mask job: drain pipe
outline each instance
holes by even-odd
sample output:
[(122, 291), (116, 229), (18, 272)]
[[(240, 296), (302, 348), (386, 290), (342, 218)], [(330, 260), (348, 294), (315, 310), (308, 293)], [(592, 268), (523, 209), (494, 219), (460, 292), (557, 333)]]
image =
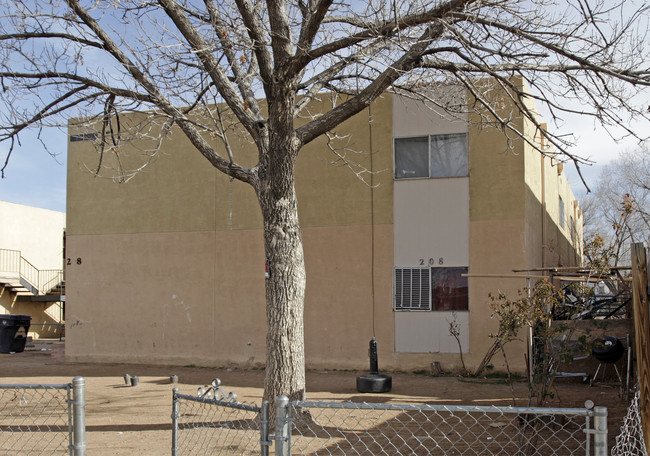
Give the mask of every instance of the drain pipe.
[(545, 178), (545, 156), (541, 154), (541, 267), (544, 268), (545, 266), (546, 237), (545, 230), (546, 203)]

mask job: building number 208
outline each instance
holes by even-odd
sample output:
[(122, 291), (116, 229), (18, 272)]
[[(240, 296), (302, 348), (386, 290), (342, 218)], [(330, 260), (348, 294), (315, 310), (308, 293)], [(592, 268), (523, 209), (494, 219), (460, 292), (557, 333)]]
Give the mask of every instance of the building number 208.
[(427, 264), (431, 266), (437, 265), (436, 264), (436, 263), (439, 265), (443, 265), (444, 263), (444, 259), (442, 258), (438, 258), (436, 262), (435, 258), (429, 258), (428, 260), (424, 259), (420, 258), (422, 259), (419, 259), (419, 264), (420, 266), (424, 266)]

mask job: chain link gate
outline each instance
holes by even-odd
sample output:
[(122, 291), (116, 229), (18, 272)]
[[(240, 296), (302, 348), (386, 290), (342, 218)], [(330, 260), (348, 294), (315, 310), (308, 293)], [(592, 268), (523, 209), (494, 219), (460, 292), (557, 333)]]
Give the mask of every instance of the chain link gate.
[(172, 456), (215, 453), (229, 455), (268, 455), (272, 446), (276, 456), (304, 455), (357, 455), (362, 456), (391, 455), (506, 455), (529, 456), (566, 455), (607, 456), (607, 411), (605, 407), (585, 408), (548, 408), (354, 403), (350, 402), (291, 402), (282, 395), (276, 401), (274, 436), (270, 433), (268, 402), (259, 407), (239, 403), (234, 393), (226, 394), (220, 387), (220, 381), (216, 378), (210, 387), (199, 388), (199, 396), (180, 395), (175, 387), (173, 395), (173, 419)]
[(172, 439), (172, 456), (185, 456), (202, 454), (268, 455), (268, 413), (268, 403), (264, 413), (262, 408), (238, 402), (236, 394), (232, 393), (227, 394), (220, 388), (220, 379), (214, 379), (209, 387), (200, 387), (197, 396), (180, 395), (177, 388), (173, 388)]

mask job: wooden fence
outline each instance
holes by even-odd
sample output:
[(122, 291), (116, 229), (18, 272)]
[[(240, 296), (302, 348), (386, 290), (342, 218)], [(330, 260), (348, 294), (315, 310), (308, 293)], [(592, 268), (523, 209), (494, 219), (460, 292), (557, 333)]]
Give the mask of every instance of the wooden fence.
[(633, 243), (631, 251), (633, 289), (633, 301), (635, 328), (635, 342), (638, 378), (639, 384), (642, 425), (646, 448), (650, 453), (650, 333), (650, 312), (648, 296), (648, 262), (647, 249), (645, 243)]

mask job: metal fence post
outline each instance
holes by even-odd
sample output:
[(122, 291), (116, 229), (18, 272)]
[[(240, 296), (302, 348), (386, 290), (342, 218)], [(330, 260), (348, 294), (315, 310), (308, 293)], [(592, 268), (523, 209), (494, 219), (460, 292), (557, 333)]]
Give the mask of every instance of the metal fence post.
[(594, 456), (608, 456), (607, 447), (607, 408), (600, 406), (594, 408)]
[(73, 399), (72, 403), (73, 409), (73, 456), (86, 456), (85, 421), (85, 378), (77, 376), (73, 378)]
[(287, 396), (282, 395), (277, 398), (276, 403), (275, 441), (275, 456), (290, 456), (290, 444), (289, 439), (290, 433), (288, 412), (289, 408), (289, 400)]
[(177, 396), (179, 388), (175, 387), (173, 390), (173, 397), (172, 416), (171, 414), (172, 422), (172, 456), (177, 456), (177, 442), (178, 432), (179, 404), (179, 400)]
[(269, 456), (269, 447), (270, 443), (269, 438), (269, 401), (263, 401), (259, 416), (260, 418), (260, 450), (261, 456)]

